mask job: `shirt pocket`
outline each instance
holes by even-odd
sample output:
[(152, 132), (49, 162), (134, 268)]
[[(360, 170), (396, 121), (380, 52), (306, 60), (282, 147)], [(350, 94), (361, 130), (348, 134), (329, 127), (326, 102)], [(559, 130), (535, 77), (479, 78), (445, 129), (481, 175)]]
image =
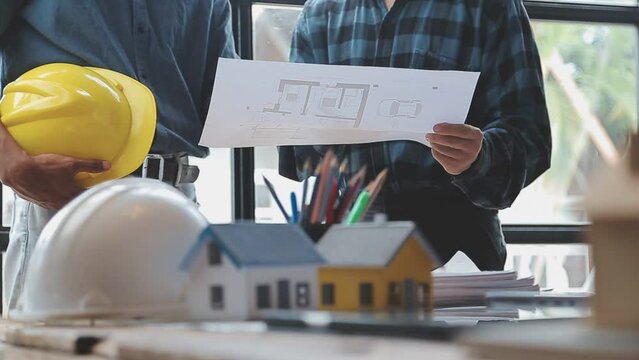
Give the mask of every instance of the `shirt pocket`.
[(465, 64), (455, 59), (445, 56), (436, 54), (430, 50), (418, 50), (420, 49), (414, 51), (409, 68), (417, 69), (432, 70), (445, 70), (468, 71), (479, 71), (479, 67), (471, 64)]

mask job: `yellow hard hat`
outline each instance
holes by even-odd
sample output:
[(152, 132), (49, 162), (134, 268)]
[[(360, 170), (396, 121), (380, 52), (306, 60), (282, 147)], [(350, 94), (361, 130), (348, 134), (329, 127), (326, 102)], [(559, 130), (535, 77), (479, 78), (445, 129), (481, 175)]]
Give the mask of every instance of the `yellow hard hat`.
[(47, 153), (64, 155), (81, 159), (107, 160), (112, 164), (109, 170), (99, 174), (79, 173), (76, 177), (77, 184), (86, 188), (102, 182), (127, 176), (141, 165), (152, 144), (156, 123), (156, 106), (154, 96), (146, 86), (127, 76), (110, 70), (58, 63), (40, 66), (27, 72), (5, 87), (3, 96), (0, 100), (0, 119), (11, 135), (24, 150), (32, 156)]

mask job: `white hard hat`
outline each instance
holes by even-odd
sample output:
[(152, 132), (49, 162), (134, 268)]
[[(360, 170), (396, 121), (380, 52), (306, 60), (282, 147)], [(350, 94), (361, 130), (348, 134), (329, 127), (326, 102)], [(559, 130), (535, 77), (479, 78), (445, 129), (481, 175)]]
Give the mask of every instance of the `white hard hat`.
[(116, 317), (177, 317), (188, 314), (186, 296), (188, 273), (180, 269), (180, 261), (208, 226), (208, 222), (198, 210), (195, 204), (169, 185), (153, 180), (128, 178), (102, 184), (85, 192), (67, 205), (46, 225), (34, 249), (26, 276), (24, 289), (16, 310), (9, 312), (9, 317), (16, 320), (43, 321), (62, 319)]

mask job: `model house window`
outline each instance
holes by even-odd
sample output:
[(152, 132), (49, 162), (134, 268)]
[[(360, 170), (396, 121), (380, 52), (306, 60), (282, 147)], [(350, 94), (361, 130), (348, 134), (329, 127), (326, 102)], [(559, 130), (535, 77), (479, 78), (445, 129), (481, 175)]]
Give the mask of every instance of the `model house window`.
[(270, 286), (268, 285), (257, 285), (256, 289), (257, 297), (257, 308), (259, 309), (263, 309), (270, 308), (271, 306), (271, 301)]
[(372, 283), (361, 283), (360, 286), (360, 306), (366, 307), (367, 306), (372, 306), (373, 304), (373, 287)]
[(279, 280), (277, 283), (277, 289), (278, 297), (277, 301), (279, 309), (290, 309), (290, 286), (288, 280)]
[(212, 243), (211, 242), (208, 246), (208, 261), (209, 265), (217, 265), (221, 264), (222, 258), (221, 253), (217, 245)]
[(309, 306), (309, 284), (307, 283), (298, 283), (296, 286), (296, 303), (297, 307), (301, 308), (305, 308)]
[(420, 308), (426, 308), (430, 307), (430, 288), (429, 284), (425, 283), (419, 283), (417, 287), (417, 295), (416, 293), (417, 301), (417, 306)]
[(224, 307), (224, 296), (223, 287), (219, 285), (214, 285), (210, 287), (211, 308), (214, 309), (223, 309)]
[(334, 292), (335, 288), (334, 284), (330, 283), (324, 283), (326, 284), (322, 284), (322, 304), (325, 305), (334, 305), (335, 301), (334, 296)]
[(389, 306), (401, 306), (402, 301), (401, 292), (401, 287), (400, 283), (396, 282), (391, 282), (389, 283), (388, 294), (388, 302)]

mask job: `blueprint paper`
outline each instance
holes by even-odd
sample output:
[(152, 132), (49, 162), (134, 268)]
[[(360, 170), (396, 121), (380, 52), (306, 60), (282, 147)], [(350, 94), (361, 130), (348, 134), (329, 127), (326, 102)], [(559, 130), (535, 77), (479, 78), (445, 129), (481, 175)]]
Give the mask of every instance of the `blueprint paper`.
[(453, 71), (433, 71), (409, 69), (255, 61), (220, 58), (209, 111), (200, 144), (209, 147), (248, 147), (257, 146), (350, 144), (397, 140), (412, 140), (428, 145), (425, 136), (435, 124), (443, 122), (462, 124), (466, 119), (480, 73)]

